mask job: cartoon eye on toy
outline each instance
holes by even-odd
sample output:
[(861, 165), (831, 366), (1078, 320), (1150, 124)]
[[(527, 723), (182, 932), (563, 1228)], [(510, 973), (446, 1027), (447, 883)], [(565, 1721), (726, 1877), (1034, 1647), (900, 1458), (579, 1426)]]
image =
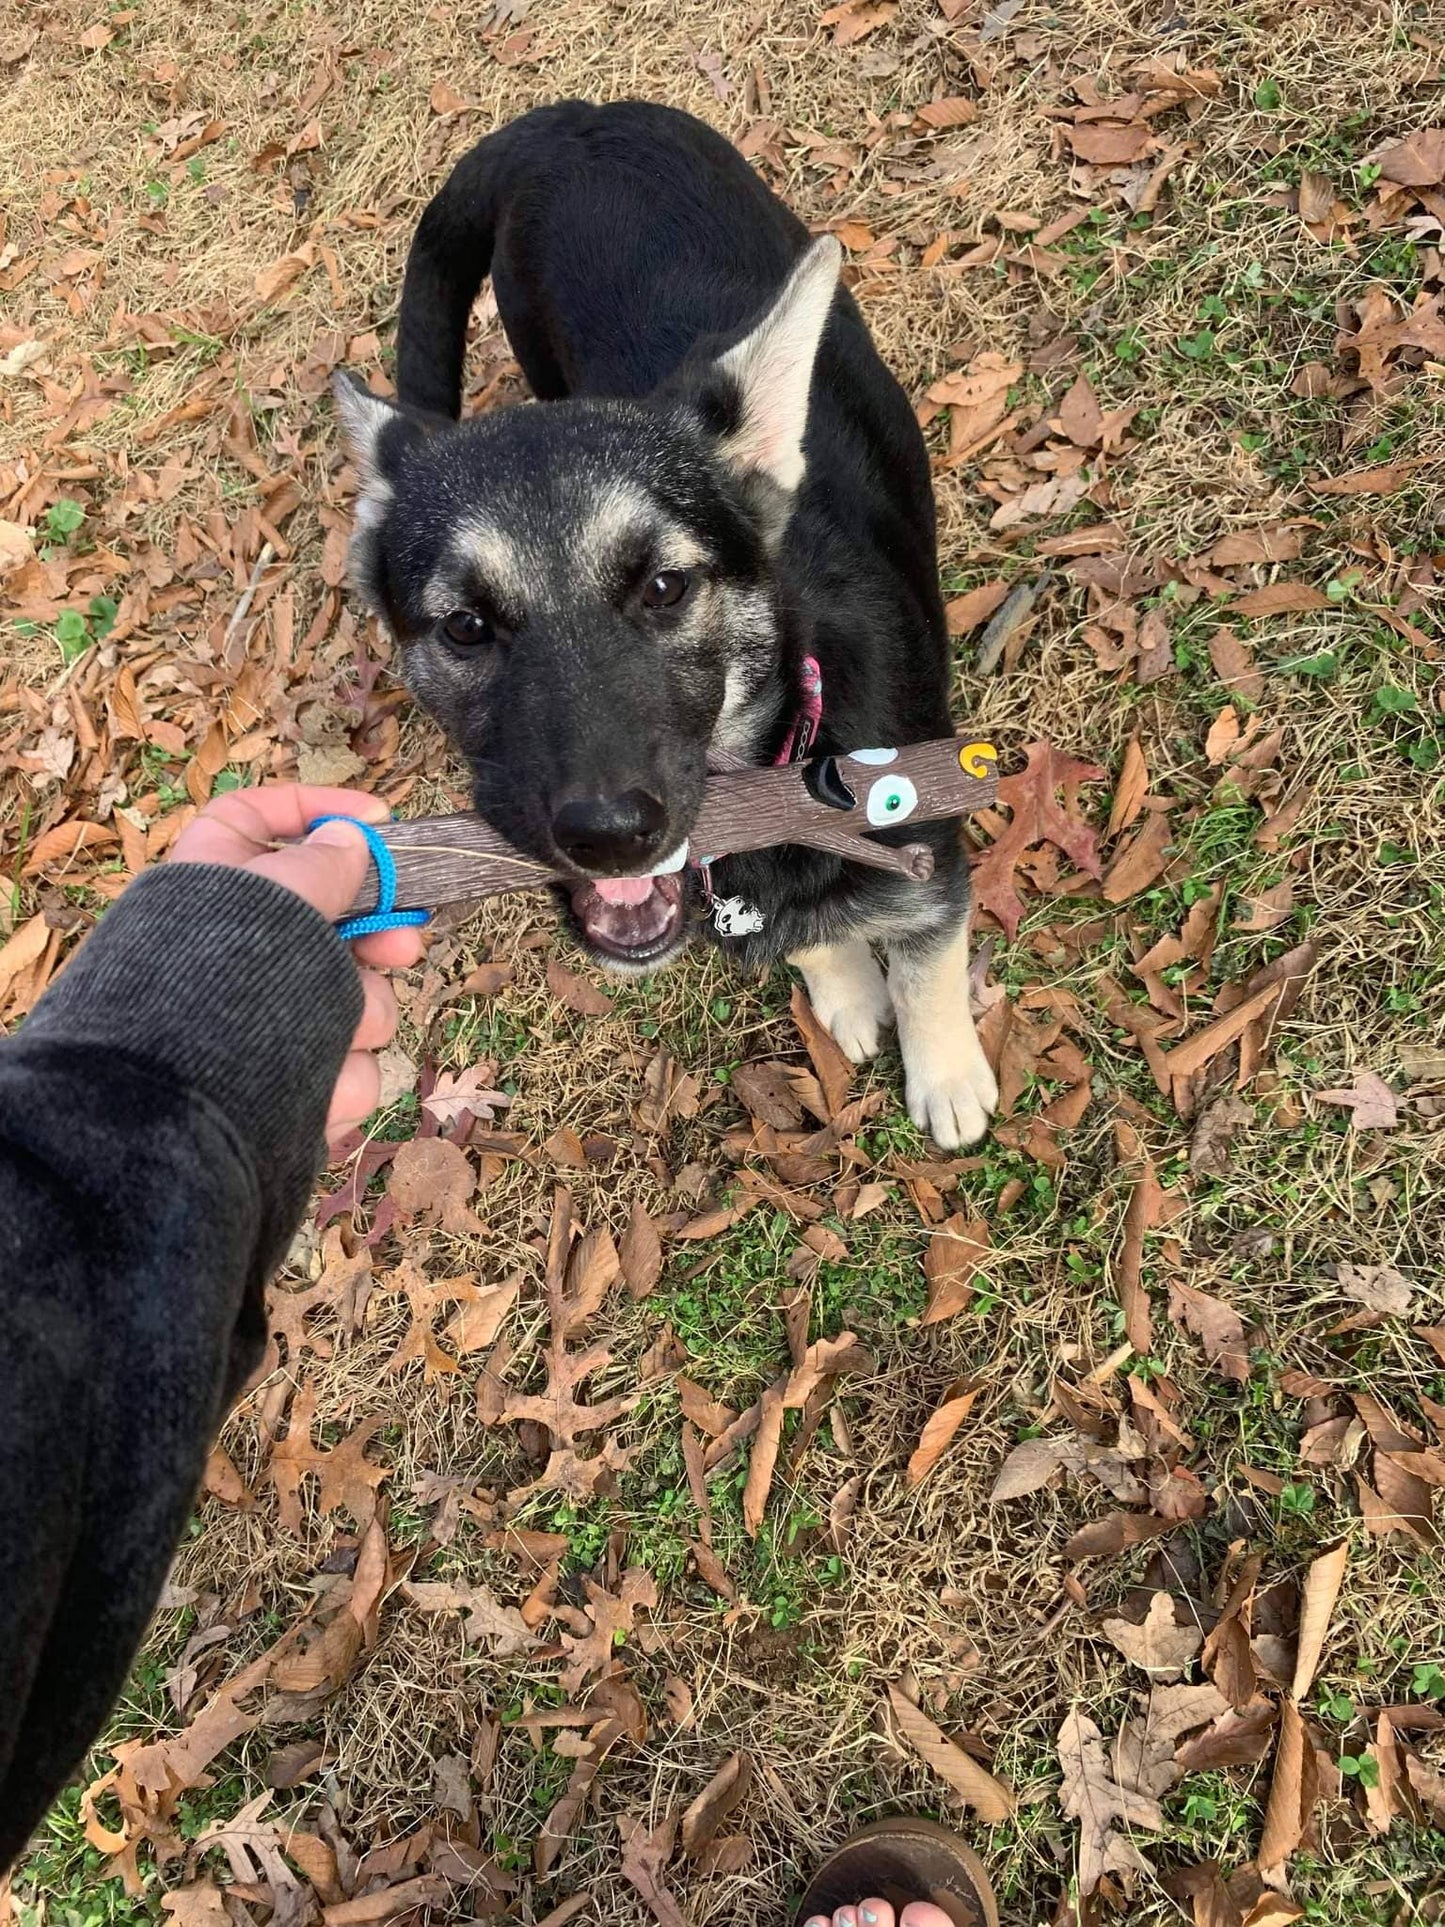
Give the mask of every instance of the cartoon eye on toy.
[(918, 794), (915, 786), (906, 776), (896, 775), (880, 779), (871, 786), (866, 799), (866, 815), (870, 824), (880, 827), (905, 820), (914, 813), (918, 805)]

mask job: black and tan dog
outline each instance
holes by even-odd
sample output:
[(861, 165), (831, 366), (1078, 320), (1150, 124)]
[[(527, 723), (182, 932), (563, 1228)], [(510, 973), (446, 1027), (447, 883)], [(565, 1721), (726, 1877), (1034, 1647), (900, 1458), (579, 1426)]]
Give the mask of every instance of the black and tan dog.
[[(981, 1136), (997, 1093), (968, 1012), (967, 877), (955, 824), (899, 825), (899, 838), (933, 844), (935, 872), (925, 884), (790, 846), (699, 867), (687, 844), (710, 760), (769, 764), (813, 738), (822, 753), (912, 742), (949, 734), (947, 645), (937, 578), (934, 510), (926, 452), (906, 396), (881, 362), (853, 299), (838, 287), (839, 249), (830, 237), (815, 241), (726, 141), (690, 116), (652, 104), (542, 108), (488, 137), (464, 158), (423, 215), (407, 267), (399, 322), (396, 405), (342, 379), (337, 398), (363, 485), (353, 546), (353, 577), (403, 648), (408, 681), (470, 762), (477, 808), (515, 843), (572, 876), (571, 907), (586, 943), (614, 967), (655, 968), (702, 927), (751, 965), (785, 957), (801, 969), (817, 1012), (851, 1058), (867, 1057), (896, 1018), (912, 1117), (945, 1147)], [(540, 402), (459, 422), (467, 316), (488, 271), (511, 347)]]

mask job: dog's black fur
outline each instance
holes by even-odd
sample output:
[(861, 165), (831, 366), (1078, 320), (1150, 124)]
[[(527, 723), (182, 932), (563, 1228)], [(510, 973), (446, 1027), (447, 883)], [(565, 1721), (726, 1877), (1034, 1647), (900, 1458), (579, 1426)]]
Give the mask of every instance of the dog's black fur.
[[(407, 268), (397, 340), (398, 407), (350, 389), (337, 391), (364, 483), (352, 564), (359, 586), (405, 648), (409, 679), (470, 761), (478, 807), (520, 846), (556, 863), (559, 799), (646, 793), (662, 810), (620, 847), (637, 855), (578, 867), (578, 876), (641, 871), (687, 836), (712, 748), (771, 762), (795, 713), (801, 659), (813, 654), (823, 671), (822, 753), (948, 735), (948, 649), (937, 576), (934, 509), (926, 450), (906, 395), (881, 362), (851, 294), (833, 291), (807, 390), (802, 480), (752, 429), (787, 384), (774, 370), (756, 396), (726, 350), (750, 342), (810, 245), (807, 231), (723, 138), (683, 112), (636, 101), (601, 107), (571, 101), (535, 111), (486, 138), (460, 162), (421, 220)], [(713, 870), (715, 891), (757, 906), (763, 925), (754, 935), (716, 938), (752, 964), (868, 937), (916, 970), (963, 931), (969, 898), (956, 823), (899, 827), (896, 840), (930, 842), (936, 870), (926, 885), (794, 847), (727, 859)], [(542, 406), (506, 409), (457, 426), (469, 310), (488, 271), (511, 347)], [(638, 599), (680, 543), (697, 584), (681, 615)], [(438, 630), (456, 600), (485, 623), (485, 645), (451, 643)], [(836, 247), (809, 260), (832, 288)]]

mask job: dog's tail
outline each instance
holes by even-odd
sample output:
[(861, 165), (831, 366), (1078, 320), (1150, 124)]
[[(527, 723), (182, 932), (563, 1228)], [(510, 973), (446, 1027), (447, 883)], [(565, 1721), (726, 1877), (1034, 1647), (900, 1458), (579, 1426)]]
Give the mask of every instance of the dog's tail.
[(401, 403), (455, 420), (461, 413), (467, 325), (471, 307), (490, 268), (501, 196), (501, 177), (515, 141), (517, 122), (486, 137), (462, 158), (422, 215), (407, 261), (397, 331), (396, 380)]

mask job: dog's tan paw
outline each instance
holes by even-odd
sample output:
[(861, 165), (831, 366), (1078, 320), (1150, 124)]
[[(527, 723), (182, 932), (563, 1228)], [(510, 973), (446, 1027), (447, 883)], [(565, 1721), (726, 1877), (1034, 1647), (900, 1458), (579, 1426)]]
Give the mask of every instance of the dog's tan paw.
[(818, 1015), (848, 1058), (855, 1063), (864, 1062), (878, 1053), (885, 1033), (893, 1021), (893, 1006), (880, 975), (876, 996), (853, 997), (828, 1010), (814, 1004)]
[(795, 954), (788, 960), (801, 969), (815, 1014), (850, 1060), (856, 1063), (875, 1056), (895, 1015), (886, 980), (866, 943), (855, 940)]
[(998, 1097), (997, 1081), (974, 1037), (966, 1035), (949, 1038), (944, 1048), (930, 1053), (925, 1062), (915, 1062), (905, 1053), (907, 1103), (912, 1121), (943, 1149), (951, 1150), (972, 1145), (985, 1135)]

